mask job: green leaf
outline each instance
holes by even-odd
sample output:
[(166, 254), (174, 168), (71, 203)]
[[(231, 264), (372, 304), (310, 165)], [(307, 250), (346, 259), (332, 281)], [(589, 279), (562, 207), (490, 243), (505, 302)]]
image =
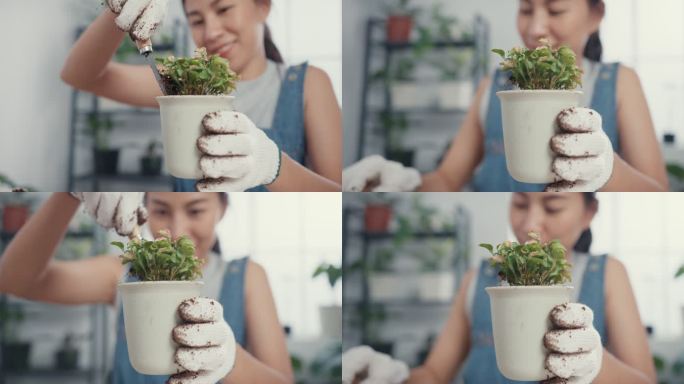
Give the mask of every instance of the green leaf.
[(684, 265), (682, 265), (676, 273), (675, 276), (675, 278), (677, 278), (683, 275), (684, 275)]
[(494, 253), (493, 248), (493, 246), (491, 244), (481, 243), (478, 245), (483, 248), (488, 250), (489, 252), (493, 254)]

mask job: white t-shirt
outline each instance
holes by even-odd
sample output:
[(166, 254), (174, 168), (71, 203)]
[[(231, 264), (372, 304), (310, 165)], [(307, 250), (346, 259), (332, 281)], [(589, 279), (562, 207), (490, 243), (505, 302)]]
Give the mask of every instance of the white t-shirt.
[(248, 116), (256, 126), (262, 129), (270, 129), (276, 109), (282, 81), (286, 71), (286, 65), (267, 60), (267, 66), (265, 71), (255, 79), (244, 81), (238, 81), (234, 92), (235, 100), (234, 106), (236, 110), (241, 112)]

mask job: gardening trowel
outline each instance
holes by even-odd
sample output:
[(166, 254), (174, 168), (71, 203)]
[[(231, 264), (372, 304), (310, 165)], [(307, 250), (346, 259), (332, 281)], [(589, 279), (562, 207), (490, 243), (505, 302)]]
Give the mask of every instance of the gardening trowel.
[(152, 70), (156, 80), (161, 90), (163, 95), (167, 95), (160, 75), (154, 59), (151, 54), (153, 52), (151, 40), (143, 41), (137, 41), (131, 36), (133, 40), (138, 48), (141, 55), (144, 56), (148, 64)]

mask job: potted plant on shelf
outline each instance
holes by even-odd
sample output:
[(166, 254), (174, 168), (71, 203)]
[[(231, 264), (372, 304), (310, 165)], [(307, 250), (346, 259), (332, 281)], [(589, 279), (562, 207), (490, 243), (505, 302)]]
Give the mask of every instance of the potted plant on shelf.
[(31, 344), (21, 340), (18, 336), (18, 328), (25, 318), (24, 310), (21, 306), (16, 304), (4, 303), (0, 308), (0, 330), (4, 341), (1, 352), (3, 369), (9, 372), (24, 371), (29, 370), (29, 363), (31, 348)]
[(11, 192), (3, 194), (3, 195), (0, 201), (2, 210), (2, 231), (6, 233), (13, 234), (19, 231), (28, 220), (30, 216), (31, 204), (31, 200), (28, 194), (21, 192)]
[(522, 48), (514, 48), (507, 52), (500, 49), (492, 50), (505, 60), (501, 63), (501, 70), (510, 72), (510, 81), (520, 89), (496, 92), (501, 104), (505, 155), (508, 171), (516, 181), (531, 183), (547, 183), (555, 181), (551, 168), (553, 156), (549, 142), (558, 130), (556, 121), (558, 113), (567, 108), (579, 106), (583, 92), (574, 90), (581, 85), (581, 70), (577, 67), (575, 54), (570, 48), (563, 46), (554, 50), (547, 40), (541, 39), (542, 45), (533, 50)]
[(529, 233), (531, 239), (523, 244), (506, 241), (494, 247), (489, 244), (479, 244), (492, 254), (490, 264), (499, 271), (499, 276), (507, 285), (485, 288), (490, 300), (492, 325), (497, 366), (505, 377), (512, 380), (532, 380), (537, 381), (546, 379), (545, 360), (547, 352), (543, 344), (544, 335), (550, 328), (549, 314), (555, 306), (571, 301), (573, 288), (564, 284), (571, 280), (571, 266), (565, 259), (566, 250), (558, 240), (542, 243), (538, 233)]
[(388, 232), (393, 212), (393, 200), (390, 194), (383, 193), (364, 194), (365, 205), (364, 208), (364, 231), (368, 233), (384, 233)]
[(466, 110), (470, 105), (473, 94), (472, 65), (474, 52), (470, 49), (450, 49), (445, 52), (446, 58), (441, 57), (437, 60), (433, 61), (433, 65), (440, 71), (440, 82), (438, 88), (438, 107), (443, 110)]
[(414, 158), (414, 150), (410, 149), (404, 148), (404, 137), (408, 129), (408, 120), (405, 113), (399, 112), (386, 112), (388, 111), (382, 113), (381, 117), (382, 123), (382, 127), (385, 133), (387, 139), (386, 148), (386, 158), (389, 160), (396, 161), (406, 166), (412, 166)]
[(96, 112), (92, 112), (87, 115), (87, 128), (86, 132), (92, 137), (93, 143), (93, 148), (94, 170), (96, 174), (112, 175), (117, 173), (119, 154), (119, 149), (110, 148), (110, 136), (114, 123), (110, 115), (106, 114), (100, 114)]
[(417, 12), (417, 9), (415, 9), (410, 6), (411, 0), (396, 0), (387, 7), (386, 34), (386, 40), (390, 43), (407, 43), (410, 39), (414, 21), (414, 16)]
[(79, 350), (75, 347), (74, 342), (74, 334), (68, 333), (64, 338), (63, 343), (60, 347), (60, 349), (55, 352), (55, 368), (58, 370), (75, 370), (78, 366), (79, 354)]
[(146, 151), (140, 160), (141, 173), (144, 175), (156, 176), (161, 174), (162, 164), (161, 143), (158, 141), (153, 139), (148, 143)]
[(449, 300), (452, 296), (454, 292), (454, 275), (447, 262), (449, 260), (448, 255), (454, 246), (454, 241), (449, 239), (430, 242), (428, 249), (417, 252), (416, 256), (420, 263), (420, 268), (418, 297), (421, 301), (428, 302), (444, 302)]
[(124, 315), (124, 322), (130, 362), (138, 373), (153, 375), (169, 375), (179, 372), (180, 367), (175, 364), (174, 356), (177, 346), (172, 338), (172, 329), (181, 322), (176, 311), (183, 300), (199, 296), (203, 283), (195, 280), (201, 276), (201, 264), (199, 259), (195, 257), (195, 247), (192, 241), (185, 235), (173, 241), (168, 231), (159, 231), (159, 237), (150, 241), (142, 239), (131, 240), (126, 246), (120, 242), (111, 243), (123, 251), (122, 263), (129, 266), (129, 276), (136, 281), (119, 283), (118, 289), (122, 299)]
[[(338, 304), (328, 305), (320, 306), (319, 309), (323, 336), (336, 339), (341, 339), (342, 329), (342, 307)], [(314, 272), (312, 277), (316, 278), (321, 275), (325, 275), (332, 291), (334, 289), (336, 284), (342, 276), (342, 271), (341, 267), (327, 263), (321, 263)]]
[(207, 113), (223, 110), (233, 110), (233, 97), (228, 95), (235, 89), (237, 74), (230, 69), (228, 60), (216, 55), (208, 55), (205, 48), (198, 48), (193, 57), (179, 58), (171, 57), (157, 59), (157, 64), (167, 96), (156, 97), (160, 108), (164, 154), (167, 167), (172, 175), (180, 178), (195, 179), (203, 178), (199, 165), (200, 153), (196, 146), (196, 142), (202, 131), (202, 120)]

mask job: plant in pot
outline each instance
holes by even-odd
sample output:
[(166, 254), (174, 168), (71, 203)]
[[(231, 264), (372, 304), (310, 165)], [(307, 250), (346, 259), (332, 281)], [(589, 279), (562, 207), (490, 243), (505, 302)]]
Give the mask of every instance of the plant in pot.
[(7, 303), (3, 303), (0, 307), (0, 329), (3, 342), (1, 351), (3, 369), (7, 371), (25, 371), (29, 369), (29, 361), (31, 349), (31, 344), (18, 338), (18, 328), (25, 318), (25, 314), (23, 308), (19, 305), (15, 305)]
[(223, 110), (233, 110), (233, 96), (228, 96), (235, 88), (237, 76), (230, 68), (227, 60), (217, 55), (208, 55), (205, 48), (199, 48), (192, 57), (176, 58), (172, 56), (165, 58), (157, 58), (157, 64), (167, 96), (156, 97), (160, 109), (164, 155), (167, 167), (171, 175), (181, 178), (192, 179), (201, 179), (203, 175), (199, 167), (200, 154), (196, 142), (202, 131), (202, 120), (207, 113)]
[(384, 130), (386, 139), (386, 159), (398, 162), (408, 167), (412, 166), (414, 157), (414, 150), (404, 148), (404, 137), (408, 129), (408, 120), (405, 113), (384, 111), (381, 116), (382, 128)]
[(140, 160), (141, 173), (144, 175), (156, 176), (161, 174), (162, 164), (161, 143), (156, 140), (152, 140), (148, 143), (146, 151)]
[(430, 242), (428, 248), (423, 251), (417, 253), (416, 257), (420, 263), (419, 289), (418, 296), (421, 301), (428, 302), (440, 302), (447, 301), (452, 297), (454, 290), (454, 275), (448, 264), (448, 256), (450, 251), (454, 246), (454, 241), (450, 239), (445, 240), (435, 240)]
[(469, 107), (473, 95), (472, 70), (473, 56), (474, 52), (469, 49), (450, 49), (445, 52), (446, 57), (441, 57), (437, 60), (433, 61), (432, 65), (440, 71), (440, 81), (438, 89), (438, 107), (443, 110), (464, 110)]
[(22, 227), (29, 219), (32, 201), (28, 194), (20, 192), (13, 192), (3, 194), (0, 201), (2, 210), (2, 231), (6, 233), (13, 234), (19, 231)]
[(119, 149), (114, 149), (110, 147), (110, 135), (114, 126), (114, 122), (109, 114), (100, 114), (96, 112), (88, 113), (87, 120), (87, 128), (86, 132), (92, 137), (93, 145), (94, 170), (96, 174), (112, 175), (117, 173), (119, 154)]
[(79, 350), (75, 347), (74, 342), (74, 335), (70, 333), (67, 333), (59, 350), (55, 351), (55, 368), (58, 370), (75, 370), (78, 366), (79, 354)]
[(173, 241), (168, 231), (161, 231), (155, 240), (133, 239), (125, 245), (119, 241), (111, 243), (123, 251), (122, 263), (130, 267), (129, 272), (130, 279), (118, 285), (119, 294), (122, 298), (125, 329), (130, 362), (138, 373), (153, 375), (167, 375), (174, 374), (182, 370), (174, 361), (174, 356), (177, 346), (172, 337), (172, 329), (181, 322), (176, 311), (183, 300), (199, 296), (203, 283), (195, 280), (201, 276), (201, 264), (199, 259), (195, 257), (195, 247), (192, 241), (185, 235)]
[(414, 17), (417, 12), (417, 9), (411, 7), (411, 0), (395, 0), (386, 6), (387, 19), (386, 22), (386, 40), (390, 43), (405, 43), (409, 41), (413, 27)]
[(510, 81), (520, 89), (496, 92), (501, 104), (505, 155), (508, 171), (515, 180), (528, 183), (549, 183), (555, 181), (551, 168), (553, 154), (549, 144), (551, 139), (558, 131), (556, 120), (558, 113), (565, 109), (578, 106), (583, 92), (574, 90), (581, 85), (581, 69), (577, 67), (575, 53), (565, 45), (555, 50), (547, 40), (541, 39), (542, 45), (533, 50), (522, 48), (514, 48), (507, 52), (497, 48), (492, 51), (504, 58), (500, 69), (510, 72)]
[(364, 212), (364, 231), (370, 233), (383, 233), (388, 232), (390, 223), (392, 218), (394, 199), (387, 193), (370, 193), (368, 194), (364, 194), (365, 203)]
[(375, 251), (368, 267), (369, 271), (369, 288), (370, 296), (373, 300), (382, 302), (383, 301), (404, 300), (415, 297), (415, 285), (407, 284), (405, 276), (396, 272), (393, 268), (395, 257), (399, 250), (399, 247), (382, 247)]
[[(319, 310), (323, 335), (329, 338), (337, 339), (341, 339), (342, 329), (342, 307), (338, 304), (331, 305), (320, 306)], [(327, 278), (327, 281), (333, 291), (337, 283), (342, 276), (342, 271), (341, 267), (327, 263), (321, 263), (316, 269), (312, 276), (313, 278), (323, 275)]]
[(497, 366), (505, 377), (512, 380), (543, 380), (547, 378), (545, 371), (545, 359), (547, 352), (543, 343), (544, 336), (550, 329), (549, 313), (556, 306), (571, 301), (573, 288), (564, 284), (571, 280), (571, 266), (565, 259), (566, 250), (558, 240), (542, 243), (537, 233), (529, 233), (531, 239), (523, 244), (506, 241), (494, 247), (489, 244), (479, 244), (492, 254), (490, 264), (499, 271), (499, 276), (507, 285), (485, 288), (490, 300), (492, 325)]

